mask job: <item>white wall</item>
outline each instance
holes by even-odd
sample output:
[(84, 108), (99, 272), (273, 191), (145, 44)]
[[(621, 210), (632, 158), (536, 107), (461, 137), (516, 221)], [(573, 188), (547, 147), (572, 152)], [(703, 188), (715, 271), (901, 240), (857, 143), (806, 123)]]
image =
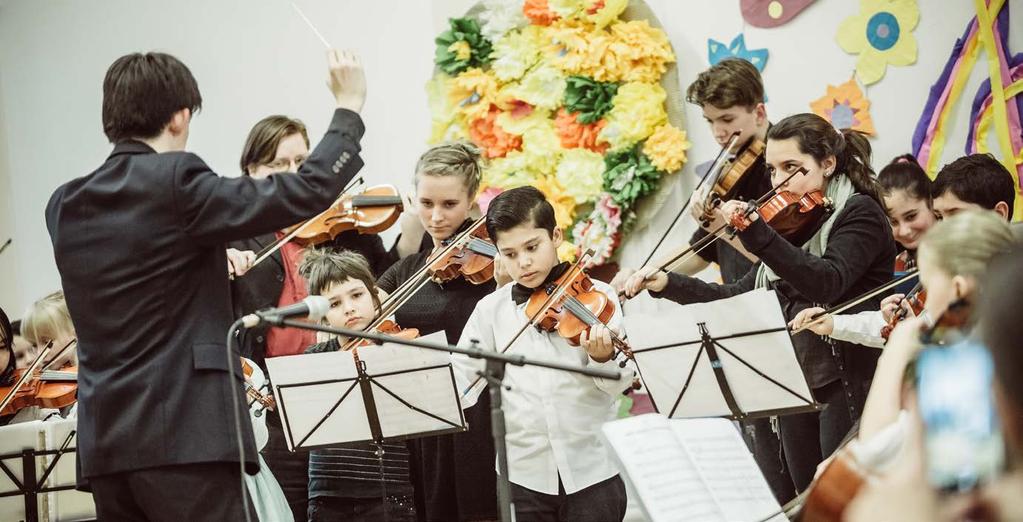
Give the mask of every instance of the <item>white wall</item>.
[[(55, 187), (98, 166), (110, 150), (100, 126), (101, 79), (108, 65), (119, 55), (134, 51), (161, 50), (177, 55), (191, 67), (204, 96), (204, 111), (194, 120), (189, 147), (223, 175), (237, 174), (236, 159), (250, 125), (269, 113), (284, 113), (306, 120), (314, 140), (324, 130), (332, 104), (324, 84), (323, 47), (283, 0), (174, 0), (0, 0), (0, 240), (13, 235), (15, 243), (0, 258), (0, 306), (17, 318), (28, 302), (56, 288), (59, 283), (42, 215), (47, 198)], [(433, 37), (444, 28), (446, 17), (461, 15), (474, 2), (467, 0), (297, 0), (333, 45), (356, 48), (367, 67), (370, 93), (365, 112), (368, 130), (364, 145), (367, 179), (404, 184), (426, 138), (429, 122), (423, 85), (432, 72)], [(749, 48), (768, 48), (771, 54), (764, 75), (772, 120), (809, 109), (808, 102), (824, 94), (826, 85), (845, 82), (853, 70), (856, 56), (845, 54), (833, 40), (839, 22), (858, 9), (859, 1), (820, 0), (790, 23), (774, 30), (744, 27), (737, 0), (649, 0), (672, 41), (679, 60), (680, 82), (686, 87), (707, 64), (706, 38), (727, 42), (744, 28)], [(912, 132), (930, 88), (972, 13), (973, 3), (966, 0), (920, 0), (921, 22), (913, 32), (920, 46), (916, 65), (889, 69), (884, 79), (866, 89), (878, 135), (873, 141), (878, 166), (909, 149)], [(717, 150), (695, 107), (687, 107), (691, 165), (711, 158)], [(960, 155), (967, 130), (968, 103), (987, 70), (980, 62), (968, 87), (946, 153), (946, 161)], [(625, 246), (624, 265), (640, 262), (674, 212), (663, 211), (647, 233), (639, 234)], [(1009, 0), (1012, 14), (1010, 50), (1023, 52), (1023, 0)], [(667, 206), (682, 204), (682, 188)]]

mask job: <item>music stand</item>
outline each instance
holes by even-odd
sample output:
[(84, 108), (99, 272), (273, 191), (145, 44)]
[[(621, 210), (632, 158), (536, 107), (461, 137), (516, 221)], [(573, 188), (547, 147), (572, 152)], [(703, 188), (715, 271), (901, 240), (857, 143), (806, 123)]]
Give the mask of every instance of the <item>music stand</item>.
[[(385, 343), (380, 346), (369, 346), (353, 351), (340, 351), (270, 358), (266, 360), (289, 449), (309, 449), (351, 442), (369, 441), (377, 444), (464, 431), (465, 425), (452, 369), (447, 354)], [(443, 332), (422, 338), (427, 342), (443, 340)]]
[(653, 316), (627, 316), (625, 320), (637, 366), (656, 410), (670, 418), (725, 417), (733, 420), (818, 411), (822, 408), (813, 399), (795, 354), (780, 306), (773, 291), (759, 289), (726, 299), (682, 306), (675, 304), (666, 312)]
[[(75, 462), (73, 456), (62, 459), (63, 455), (75, 453), (76, 420), (58, 420), (54, 421), (33, 421), (0, 427), (0, 439), (2, 443), (0, 458), (0, 483), (13, 488), (0, 491), (0, 519), (34, 522), (40, 520), (79, 520), (95, 518), (95, 510), (90, 493), (75, 491)], [(19, 502), (6, 501), (11, 497), (21, 497)]]

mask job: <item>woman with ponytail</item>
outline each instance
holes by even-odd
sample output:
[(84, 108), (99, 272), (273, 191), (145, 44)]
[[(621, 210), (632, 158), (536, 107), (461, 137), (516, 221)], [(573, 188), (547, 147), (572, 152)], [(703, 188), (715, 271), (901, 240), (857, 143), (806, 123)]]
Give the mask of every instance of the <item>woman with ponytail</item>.
[[(653, 296), (685, 304), (710, 301), (740, 294), (760, 287), (775, 290), (787, 320), (791, 320), (806, 307), (835, 305), (887, 282), (891, 278), (896, 249), (882, 200), (882, 192), (871, 169), (869, 144), (863, 135), (854, 131), (837, 131), (829, 122), (813, 114), (797, 114), (781, 121), (769, 130), (766, 157), (775, 187), (801, 168), (807, 172), (792, 177), (782, 189), (800, 196), (820, 189), (833, 205), (833, 211), (822, 219), (815, 234), (802, 245), (792, 244), (754, 214), (753, 222), (737, 235), (746, 248), (760, 259), (741, 280), (724, 286), (677, 274), (667, 274), (650, 269), (640, 271), (629, 280), (626, 290), (631, 296), (647, 288)], [(809, 486), (817, 464), (834, 451), (860, 415), (877, 359), (877, 352), (803, 331), (791, 337), (796, 354), (816, 401), (825, 406), (821, 412), (788, 415), (778, 418), (785, 457), (796, 488), (801, 491)], [(746, 202), (728, 201), (719, 207), (724, 219), (746, 209)], [(879, 299), (872, 299), (850, 309), (851, 313), (879, 308)]]

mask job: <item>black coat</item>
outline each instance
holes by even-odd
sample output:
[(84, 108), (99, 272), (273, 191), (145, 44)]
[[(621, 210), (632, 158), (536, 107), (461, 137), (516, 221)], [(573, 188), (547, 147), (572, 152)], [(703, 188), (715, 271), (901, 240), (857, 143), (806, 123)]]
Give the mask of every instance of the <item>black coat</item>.
[(242, 436), (250, 471), (257, 469), (256, 450), (247, 416), (237, 353), (231, 358), (236, 379), (229, 379), (225, 340), (232, 318), (225, 243), (274, 231), (314, 215), (326, 208), (364, 164), (358, 155), (364, 127), (358, 114), (337, 109), (325, 136), (296, 175), (281, 175), (260, 179), (219, 177), (196, 155), (184, 152), (156, 153), (143, 142), (120, 142), (100, 169), (57, 188), (46, 207), (46, 220), (68, 305), (79, 339), (78, 442), (80, 479), (152, 467), (203, 462), (238, 462), (238, 449), (231, 394), (239, 398)]

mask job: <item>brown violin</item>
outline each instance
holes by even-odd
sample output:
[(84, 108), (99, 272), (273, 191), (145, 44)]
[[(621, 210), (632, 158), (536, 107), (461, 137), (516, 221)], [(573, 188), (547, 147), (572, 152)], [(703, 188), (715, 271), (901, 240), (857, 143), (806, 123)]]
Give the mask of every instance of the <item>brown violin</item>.
[(257, 385), (253, 382), (252, 377), (254, 373), (253, 364), (247, 359), (241, 356), (241, 365), (244, 377), (244, 385), (249, 406), (259, 403), (263, 409), (272, 411), (276, 408), (276, 403), (273, 395), (264, 393), (258, 389)]
[[(616, 311), (616, 304), (612, 297), (594, 288), (592, 280), (587, 276), (581, 262), (578, 262), (550, 284), (543, 285), (535, 290), (527, 303), (526, 314), (538, 328), (551, 332), (555, 331), (572, 346), (579, 346), (581, 334), (597, 324), (607, 324)], [(632, 351), (628, 344), (612, 331), (611, 336), (615, 347), (627, 357), (632, 358)], [(580, 261), (586, 256), (581, 256)]]
[(333, 240), (338, 235), (346, 231), (355, 230), (362, 234), (378, 233), (387, 229), (395, 223), (403, 210), (402, 198), (395, 187), (391, 185), (381, 185), (368, 188), (359, 194), (353, 195), (345, 194), (324, 212), (308, 221), (289, 228), (284, 231), (287, 236), (293, 236), (294, 240), (303, 245), (314, 245)]
[[(792, 244), (801, 245), (815, 233), (823, 218), (833, 210), (830, 199), (826, 198), (821, 190), (814, 190), (801, 196), (787, 191), (779, 191), (757, 207), (756, 212), (765, 222)], [(730, 224), (735, 230), (743, 231), (752, 223), (750, 212), (737, 212), (730, 218)]]
[[(412, 340), (419, 337), (419, 330), (415, 328), (411, 328), (403, 329), (395, 322), (389, 319), (385, 319), (375, 326), (370, 328), (378, 333), (387, 335), (406, 340)], [(360, 338), (355, 338), (350, 340), (341, 347), (342, 352), (362, 347), (369, 346), (379, 343), (373, 340)]]
[(0, 397), (8, 398), (13, 390), (14, 395), (4, 401), (6, 405), (0, 411), (0, 415), (10, 415), (16, 413), (24, 408), (32, 406), (57, 409), (69, 406), (76, 402), (77, 394), (77, 367), (72, 366), (58, 371), (51, 371), (33, 372), (29, 369), (19, 369), (15, 371), (15, 386), (0, 387)]
[(882, 328), (881, 333), (882, 337), (887, 340), (896, 325), (908, 316), (907, 310), (902, 307), (903, 303), (907, 304), (913, 313), (918, 316), (923, 312), (926, 301), (926, 290), (922, 290), (922, 285), (918, 282), (909, 293), (908, 293), (899, 301), (895, 312), (886, 325)]
[(447, 282), (462, 277), (474, 284), (482, 284), (493, 279), (494, 275), (494, 261), (498, 253), (496, 246), (492, 243), (483, 221), (479, 221), (470, 232), (468, 240), (449, 250), (435, 260), (430, 263), (430, 271), (434, 280), (438, 282)]
[[(755, 137), (747, 142), (735, 155), (733, 159), (725, 161), (721, 167), (719, 173), (711, 187), (703, 208), (710, 210), (718, 206), (721, 202), (735, 198), (739, 182), (751, 171), (752, 167), (763, 154), (767, 145), (761, 140)], [(710, 215), (701, 219), (705, 228), (710, 222)]]

